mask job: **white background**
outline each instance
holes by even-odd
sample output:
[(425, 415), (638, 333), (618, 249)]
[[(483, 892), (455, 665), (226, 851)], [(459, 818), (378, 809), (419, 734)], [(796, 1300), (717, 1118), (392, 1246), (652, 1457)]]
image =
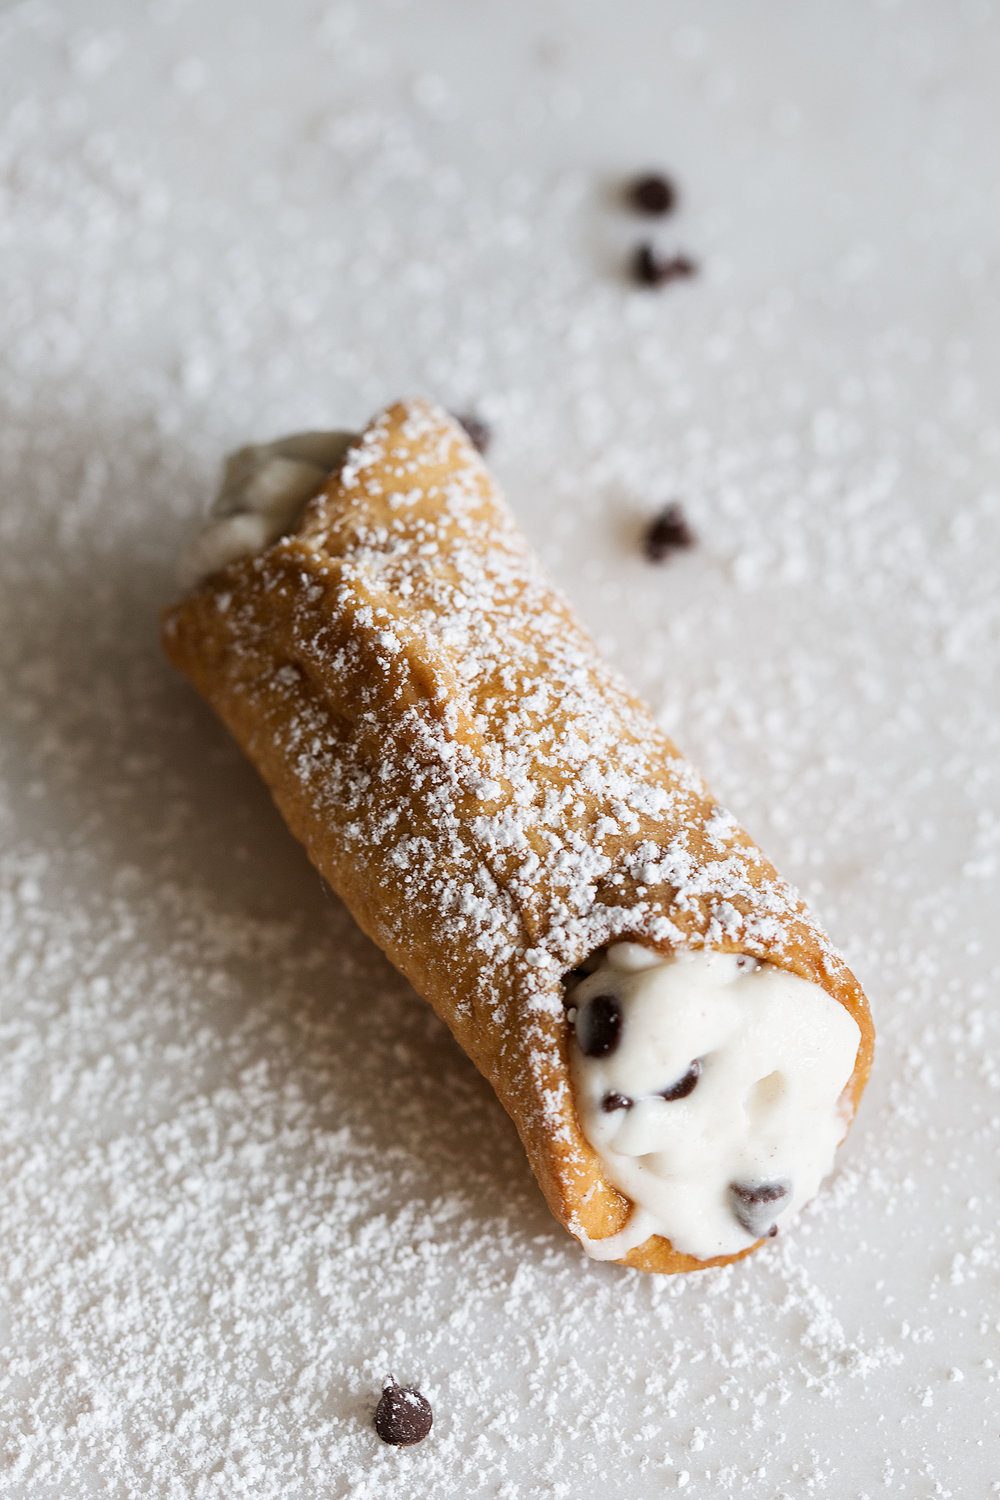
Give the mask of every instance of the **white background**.
[[(744, 1496), (977, 1500), (998, 1491), (1000, 1012), (997, 1008), (1000, 456), (999, 14), (991, 3), (380, 0), (363, 3), (32, 0), (0, 6), (0, 656), (4, 682), (0, 846), (0, 1495), (408, 1500)], [(420, 391), (494, 423), (493, 463), (530, 535), (607, 650), (778, 864), (814, 901), (871, 992), (881, 1035), (875, 1075), (834, 1179), (796, 1226), (746, 1264), (671, 1281), (589, 1263), (548, 1215), (501, 1108), (447, 1035), (324, 890), (224, 732), (159, 657), (156, 619), (227, 448), (304, 426), (361, 424), (384, 400)], [(434, 1434), (409, 1453), (382, 1447), (369, 1416), (387, 1370), (432, 1396)], [(649, 231), (701, 262), (701, 276), (656, 293), (630, 287), (621, 267)], [(655, 569), (636, 547), (643, 520), (672, 498), (684, 503), (701, 545)], [(682, 189), (677, 215), (651, 226), (622, 207), (622, 181), (662, 163)]]

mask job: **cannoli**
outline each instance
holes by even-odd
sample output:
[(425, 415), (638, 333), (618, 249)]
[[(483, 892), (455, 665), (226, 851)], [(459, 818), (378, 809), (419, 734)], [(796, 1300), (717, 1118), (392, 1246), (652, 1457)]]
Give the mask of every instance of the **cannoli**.
[(383, 411), (356, 440), (336, 433), (245, 451), (229, 470), (222, 507), (187, 562), (193, 587), (164, 617), (165, 652), (219, 713), (266, 780), (288, 825), (355, 918), (445, 1022), (510, 1113), (552, 1212), (594, 1257), (670, 1273), (738, 1259), (790, 1221), (828, 1172), (870, 1074), (872, 1021), (860, 986), (802, 903), (600, 655), (526, 543), (481, 459), (459, 426), (433, 404), (413, 400)]

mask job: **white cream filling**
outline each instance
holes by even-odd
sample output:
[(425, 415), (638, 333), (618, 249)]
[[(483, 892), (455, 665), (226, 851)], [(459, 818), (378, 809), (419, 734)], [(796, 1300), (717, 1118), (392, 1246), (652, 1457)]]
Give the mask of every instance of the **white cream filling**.
[(305, 504), (320, 491), (330, 473), (340, 465), (356, 434), (337, 432), (305, 432), (238, 450), (226, 459), (221, 484), (207, 521), (183, 558), (179, 569), (182, 586), (191, 587), (229, 563), (261, 551), (294, 526)]
[(816, 1193), (847, 1127), (842, 1097), (855, 1065), (861, 1030), (848, 1012), (822, 988), (781, 969), (738, 955), (693, 950), (665, 960), (634, 943), (611, 945), (598, 968), (572, 989), (570, 1015), (575, 1035), (570, 1047), (576, 1106), (583, 1134), (601, 1157), (606, 1177), (635, 1205), (624, 1230), (609, 1239), (581, 1242), (595, 1259), (616, 1259), (654, 1233), (668, 1238), (676, 1250), (703, 1259), (740, 1252), (787, 1221)]

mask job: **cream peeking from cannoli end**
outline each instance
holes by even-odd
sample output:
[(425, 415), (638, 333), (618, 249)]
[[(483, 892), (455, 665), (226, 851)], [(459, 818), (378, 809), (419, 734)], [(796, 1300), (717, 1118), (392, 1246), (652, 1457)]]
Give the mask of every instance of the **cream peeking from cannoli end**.
[(851, 1014), (819, 985), (745, 955), (703, 949), (682, 951), (667, 959), (638, 944), (624, 941), (608, 948), (567, 989), (572, 1081), (581, 1131), (599, 1157), (605, 1177), (632, 1202), (625, 1228), (607, 1239), (582, 1241), (597, 1259), (619, 1259), (654, 1234), (669, 1240), (675, 1250), (701, 1261), (739, 1254), (789, 1221), (815, 1194), (851, 1121), (847, 1094), (862, 1035)]
[(239, 449), (226, 458), (218, 491), (207, 519), (183, 555), (178, 570), (181, 586), (192, 588), (228, 564), (263, 551), (295, 525), (306, 503), (322, 489), (332, 471), (341, 463), (357, 434), (343, 431), (307, 431)]

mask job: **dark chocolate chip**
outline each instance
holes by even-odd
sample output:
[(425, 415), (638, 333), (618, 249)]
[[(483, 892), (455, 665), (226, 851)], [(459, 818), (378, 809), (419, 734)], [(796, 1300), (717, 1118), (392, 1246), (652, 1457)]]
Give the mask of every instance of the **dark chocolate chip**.
[(492, 429), (486, 422), (471, 414), (456, 414), (455, 418), (465, 431), (473, 445), (479, 453), (485, 454), (490, 444), (492, 437)]
[(622, 1012), (620, 1003), (614, 995), (599, 994), (583, 1004), (577, 1015), (575, 1026), (577, 1041), (584, 1055), (591, 1057), (602, 1057), (612, 1052), (618, 1046), (622, 1025)]
[(647, 173), (633, 180), (629, 187), (628, 197), (632, 207), (640, 212), (652, 215), (663, 215), (672, 210), (676, 203), (677, 193), (673, 182), (662, 173)]
[(672, 551), (688, 549), (695, 544), (696, 538), (679, 503), (671, 503), (649, 523), (643, 538), (643, 548), (646, 558), (653, 562), (662, 562)]
[(669, 1102), (675, 1101), (688, 1097), (696, 1087), (702, 1071), (702, 1065), (700, 1060), (694, 1059), (683, 1077), (666, 1089), (660, 1091), (660, 1097)]
[(750, 1205), (767, 1204), (776, 1202), (787, 1195), (789, 1191), (789, 1185), (784, 1182), (773, 1182), (749, 1186), (734, 1183), (730, 1186), (733, 1194), (743, 1202)]
[(615, 1091), (607, 1092), (601, 1102), (601, 1108), (603, 1112), (610, 1113), (629, 1109), (633, 1101), (628, 1097)]
[[(756, 1238), (770, 1237), (776, 1228), (773, 1222), (774, 1206), (790, 1196), (791, 1184), (787, 1181), (771, 1181), (759, 1183), (743, 1184), (734, 1182), (729, 1185), (732, 1212), (737, 1221), (745, 1230)], [(786, 1204), (776, 1210), (779, 1214)]]
[(651, 287), (661, 287), (672, 281), (692, 277), (698, 272), (697, 264), (687, 256), (681, 255), (667, 256), (658, 251), (653, 244), (647, 242), (637, 246), (632, 259), (632, 276), (640, 284)]
[(397, 1446), (409, 1446), (421, 1442), (430, 1432), (433, 1420), (432, 1410), (426, 1398), (417, 1391), (401, 1388), (390, 1375), (386, 1383), (374, 1414), (374, 1424), (378, 1435), (385, 1443)]

